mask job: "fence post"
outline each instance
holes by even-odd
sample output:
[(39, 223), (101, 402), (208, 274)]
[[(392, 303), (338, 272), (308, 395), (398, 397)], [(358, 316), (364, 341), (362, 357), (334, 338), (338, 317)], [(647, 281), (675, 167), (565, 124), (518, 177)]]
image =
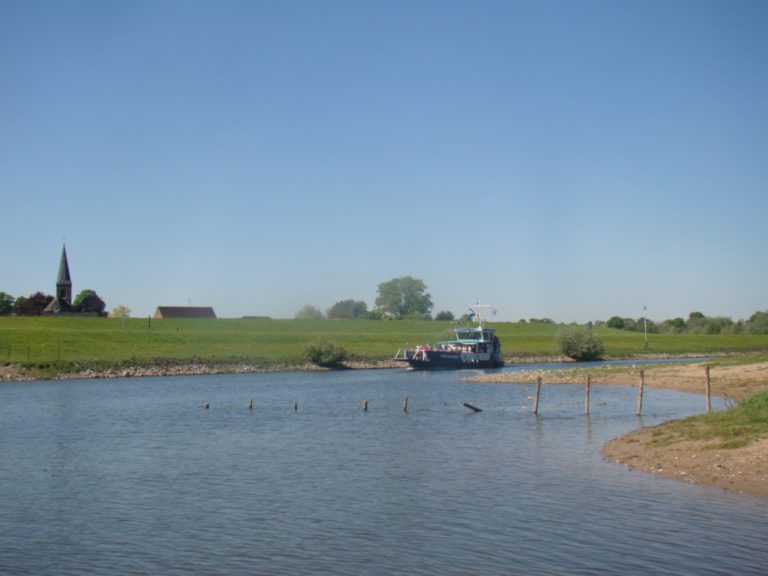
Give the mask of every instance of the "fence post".
[(589, 416), (590, 410), (590, 393), (591, 375), (588, 374), (586, 378), (585, 395), (586, 395), (585, 400), (585, 414)]
[(711, 412), (711, 387), (710, 370), (710, 366), (706, 364), (705, 368), (706, 384), (706, 412), (709, 413)]
[(643, 396), (644, 386), (644, 372), (642, 369), (640, 372), (640, 380), (637, 397), (636, 410), (636, 416), (640, 416), (642, 411)]
[(542, 381), (541, 377), (537, 377), (536, 390), (535, 392), (533, 413), (536, 415), (538, 414), (539, 400), (540, 392)]

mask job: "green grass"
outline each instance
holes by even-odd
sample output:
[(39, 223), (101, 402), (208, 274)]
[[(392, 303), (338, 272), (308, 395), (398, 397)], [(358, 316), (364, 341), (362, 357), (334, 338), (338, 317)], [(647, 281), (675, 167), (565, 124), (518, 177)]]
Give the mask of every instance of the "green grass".
[[(206, 362), (242, 362), (262, 365), (299, 363), (306, 344), (322, 336), (342, 345), (352, 357), (371, 359), (389, 358), (404, 345), (431, 342), (451, 336), (454, 324), (449, 322), (421, 321), (215, 319), (185, 320), (127, 319), (60, 317), (0, 317), (0, 361), (35, 366), (48, 366), (55, 364), (63, 369), (70, 365), (89, 365), (96, 366), (152, 363), (160, 359), (184, 361), (195, 359)], [(768, 336), (750, 335), (649, 335), (649, 349), (644, 349), (642, 334), (597, 327), (594, 332), (603, 340), (607, 357), (625, 357), (640, 354), (709, 354), (728, 352), (768, 351)], [(555, 335), (562, 325), (544, 324), (495, 323), (505, 356), (558, 355)]]
[(684, 440), (702, 441), (709, 443), (707, 449), (727, 449), (743, 447), (760, 438), (768, 436), (768, 390), (754, 395), (727, 410), (692, 417), (668, 423), (660, 429), (657, 437), (653, 439), (652, 444), (659, 446), (669, 445)]

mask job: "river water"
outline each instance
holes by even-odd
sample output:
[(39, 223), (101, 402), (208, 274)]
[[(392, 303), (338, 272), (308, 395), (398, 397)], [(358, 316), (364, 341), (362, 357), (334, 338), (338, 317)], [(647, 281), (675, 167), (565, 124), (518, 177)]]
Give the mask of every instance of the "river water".
[[(648, 389), (641, 422), (634, 416), (635, 390), (628, 387), (592, 387), (591, 416), (584, 416), (582, 386), (544, 386), (538, 418), (532, 414), (531, 386), (461, 383), (468, 372), (419, 373), (402, 370), (363, 371), (10, 383), (0, 385), (0, 574), (69, 575), (92, 574), (352, 574), (764, 574), (768, 563), (768, 503), (759, 499), (656, 477), (603, 461), (599, 450), (607, 440), (636, 427), (703, 411), (702, 396)], [(474, 414), (461, 405), (468, 400), (484, 410)], [(408, 413), (400, 402), (408, 395)]]

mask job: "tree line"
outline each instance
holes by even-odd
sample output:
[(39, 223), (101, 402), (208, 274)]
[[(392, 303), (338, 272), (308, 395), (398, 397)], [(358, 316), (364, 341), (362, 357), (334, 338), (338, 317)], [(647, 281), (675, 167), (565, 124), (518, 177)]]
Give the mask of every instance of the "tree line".
[[(0, 316), (16, 315), (21, 316), (39, 316), (43, 314), (47, 306), (53, 301), (54, 297), (39, 291), (27, 297), (20, 296), (16, 298), (4, 292), (0, 292)], [(70, 311), (76, 313), (82, 313), (104, 315), (106, 304), (95, 291), (87, 289), (80, 292), (72, 303)]]
[(735, 321), (731, 318), (719, 316), (709, 317), (699, 311), (689, 313), (687, 320), (679, 317), (658, 322), (648, 319), (640, 318), (636, 319), (613, 316), (603, 324), (607, 327), (629, 331), (654, 333), (693, 334), (768, 334), (768, 311), (758, 311), (751, 315), (749, 319)]
[[(402, 276), (378, 284), (378, 292), (374, 308), (370, 310), (365, 302), (351, 299), (338, 301), (324, 312), (319, 308), (313, 305), (306, 305), (295, 314), (295, 318), (312, 320), (325, 318), (334, 319), (353, 319), (357, 318), (378, 320), (387, 319), (432, 319), (431, 311), (433, 307), (431, 296), (427, 291), (427, 287), (423, 280), (409, 276)], [(436, 320), (454, 320), (453, 314), (448, 311), (440, 311), (435, 316)]]

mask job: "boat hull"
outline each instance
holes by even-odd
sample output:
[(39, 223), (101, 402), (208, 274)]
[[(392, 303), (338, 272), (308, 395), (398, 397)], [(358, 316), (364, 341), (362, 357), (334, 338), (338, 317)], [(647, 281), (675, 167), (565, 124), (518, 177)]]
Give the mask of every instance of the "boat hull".
[(469, 369), (478, 369), (499, 368), (504, 366), (504, 359), (492, 355), (490, 358), (481, 358), (473, 354), (464, 354), (456, 352), (442, 351), (422, 351), (415, 354), (408, 354), (400, 360), (408, 363), (411, 368), (419, 370), (446, 370)]

